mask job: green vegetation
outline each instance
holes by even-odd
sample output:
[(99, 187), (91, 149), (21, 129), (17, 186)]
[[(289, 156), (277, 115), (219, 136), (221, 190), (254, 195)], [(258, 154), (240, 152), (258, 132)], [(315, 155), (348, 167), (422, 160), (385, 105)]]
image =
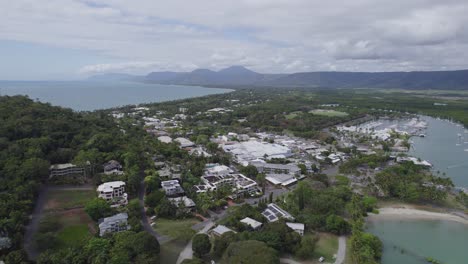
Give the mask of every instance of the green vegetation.
[(113, 214), (114, 211), (113, 211), (108, 202), (101, 198), (93, 198), (95, 199), (91, 200), (86, 204), (85, 209), (86, 213), (95, 221), (97, 221), (102, 218), (107, 217)]
[(345, 112), (338, 111), (334, 110), (316, 109), (312, 110), (308, 112), (311, 113), (315, 115), (323, 116), (334, 117), (344, 117), (349, 115)]
[(191, 227), (200, 221), (194, 218), (182, 219), (170, 219), (158, 218), (156, 223), (155, 230), (159, 233), (170, 237), (176, 240), (183, 241), (189, 241), (195, 233), (195, 232)]
[(204, 234), (197, 234), (193, 237), (192, 244), (192, 249), (195, 256), (200, 257), (201, 257), (209, 253), (211, 249), (211, 243), (209, 238), (208, 235)]
[(59, 232), (57, 236), (60, 241), (62, 246), (65, 247), (69, 247), (78, 246), (80, 245), (90, 237), (90, 232), (89, 234), (88, 226), (84, 224), (80, 224), (82, 225), (78, 225), (70, 226), (66, 227)]
[(246, 263), (267, 264), (271, 264), (280, 263), (279, 257), (276, 251), (268, 246), (264, 243), (258, 241), (248, 240), (246, 241), (241, 241), (230, 244), (223, 256), (223, 263), (229, 264)]
[(81, 208), (85, 206), (87, 202), (88, 202), (96, 195), (94, 190), (52, 190), (48, 192), (47, 197), (48, 203), (47, 201), (46, 210), (63, 210), (77, 208)]
[(337, 253), (338, 249), (338, 238), (337, 236), (325, 233), (320, 233), (317, 239), (317, 241), (313, 255), (315, 258), (319, 258), (323, 256), (327, 262), (330, 262), (333, 258), (333, 256)]

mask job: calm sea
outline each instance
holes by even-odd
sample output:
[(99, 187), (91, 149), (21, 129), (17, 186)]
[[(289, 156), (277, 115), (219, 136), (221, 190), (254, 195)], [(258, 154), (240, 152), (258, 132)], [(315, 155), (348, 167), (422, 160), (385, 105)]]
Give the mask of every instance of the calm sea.
[(395, 264), (399, 263), (412, 264), (426, 264), (425, 258), (430, 257), (440, 261), (442, 263), (452, 263), (456, 264), (468, 263), (468, 225), (451, 221), (439, 220), (397, 220), (393, 219), (389, 220), (380, 219), (367, 222), (367, 231), (377, 235), (382, 241), (384, 246), (382, 264)]
[(48, 102), (52, 104), (71, 108), (78, 111), (90, 111), (134, 104), (168, 101), (173, 100), (230, 92), (230, 89), (210, 88), (195, 86), (167, 85), (151, 84), (132, 82), (117, 81), (109, 82), (70, 81), (0, 81), (0, 91), (1, 95), (27, 95), (32, 99), (38, 99), (43, 102)]

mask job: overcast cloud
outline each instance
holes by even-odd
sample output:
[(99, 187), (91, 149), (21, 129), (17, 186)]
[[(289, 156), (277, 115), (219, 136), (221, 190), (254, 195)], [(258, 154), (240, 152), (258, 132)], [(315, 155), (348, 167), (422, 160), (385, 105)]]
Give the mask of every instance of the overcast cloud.
[(351, 1), (279, 0), (205, 0), (172, 0), (168, 1), (146, 0), (110, 0), (104, 1), (82, 0), (0, 0), (0, 40), (10, 40), (91, 54), (99, 59), (88, 65), (77, 64), (75, 71), (69, 74), (84, 75), (108, 72), (144, 73), (161, 70), (188, 71), (197, 68), (208, 68), (216, 70), (231, 65), (243, 65), (256, 71), (272, 73), (310, 71), (395, 71), (460, 69), (468, 67), (468, 1), (464, 0), (355, 0)]

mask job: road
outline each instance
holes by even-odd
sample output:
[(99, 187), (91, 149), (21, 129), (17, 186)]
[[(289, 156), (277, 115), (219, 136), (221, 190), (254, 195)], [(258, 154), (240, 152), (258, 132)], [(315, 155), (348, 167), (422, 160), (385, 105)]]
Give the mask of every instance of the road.
[(145, 184), (143, 179), (140, 183), (138, 191), (138, 197), (141, 210), (141, 220), (142, 226), (145, 231), (149, 233), (157, 239), (160, 244), (161, 244), (170, 240), (170, 237), (165, 236), (157, 233), (153, 228), (149, 222), (148, 218), (146, 214), (144, 203), (145, 189)]
[(47, 195), (49, 191), (58, 191), (87, 190), (92, 190), (94, 186), (90, 185), (75, 186), (71, 185), (53, 186), (44, 185), (40, 190), (38, 195), (34, 209), (31, 215), (31, 219), (29, 223), (25, 228), (25, 232), (23, 241), (23, 246), (30, 260), (35, 260), (39, 254), (34, 245), (33, 240), (34, 236), (38, 230), (42, 214), (47, 201)]
[(346, 251), (346, 237), (344, 236), (340, 236), (339, 238), (338, 251), (336, 257), (335, 264), (343, 264), (345, 259)]
[[(188, 259), (192, 259), (193, 257), (192, 244), (192, 240), (190, 240), (186, 246), (181, 252), (177, 260), (176, 264), (180, 264), (183, 260)], [(213, 221), (209, 220), (207, 220), (204, 228), (197, 233), (198, 234), (204, 234), (208, 232), (215, 224)]]

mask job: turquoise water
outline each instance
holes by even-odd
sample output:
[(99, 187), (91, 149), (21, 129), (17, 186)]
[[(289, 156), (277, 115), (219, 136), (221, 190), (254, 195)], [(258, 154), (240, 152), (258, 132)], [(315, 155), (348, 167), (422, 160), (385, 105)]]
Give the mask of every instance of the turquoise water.
[(377, 235), (382, 241), (384, 245), (382, 264), (397, 264), (401, 263), (410, 264), (415, 264), (428, 263), (423, 260), (427, 257), (431, 257), (440, 261), (445, 264), (461, 264), (468, 263), (468, 225), (451, 221), (439, 220), (386, 220), (380, 219), (367, 222), (367, 231)]
[(433, 170), (437, 176), (437, 171), (440, 171), (440, 177), (444, 173), (451, 178), (455, 186), (468, 188), (468, 131), (461, 126), (450, 122), (446, 120), (441, 120), (429, 117), (421, 117), (429, 124), (426, 133), (427, 136), (423, 138), (419, 137), (414, 137), (411, 139), (413, 142), (409, 155), (411, 155), (428, 161), (434, 165)]
[(134, 104), (168, 101), (193, 97), (230, 92), (230, 89), (208, 88), (196, 86), (164, 85), (133, 82), (101, 82), (79, 81), (0, 81), (0, 95), (27, 95), (32, 99), (38, 99), (43, 102), (48, 102), (52, 104), (71, 108), (78, 111), (90, 111)]

